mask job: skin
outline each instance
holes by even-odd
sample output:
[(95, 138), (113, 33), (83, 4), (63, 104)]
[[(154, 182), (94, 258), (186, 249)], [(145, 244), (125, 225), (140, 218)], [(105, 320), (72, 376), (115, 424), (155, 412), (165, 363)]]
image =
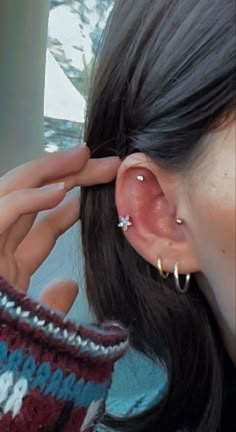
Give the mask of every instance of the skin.
[(236, 299), (235, 260), (236, 256), (235, 251), (236, 236), (235, 201), (236, 194), (235, 185), (235, 158), (236, 122), (225, 129), (214, 133), (210, 138), (212, 143), (204, 169), (204, 175), (200, 175), (202, 167), (187, 187), (188, 192), (191, 187), (191, 196), (186, 203), (186, 208), (192, 228), (189, 234), (196, 254), (199, 260), (201, 273), (197, 275), (198, 282), (216, 314), (225, 344), (232, 359), (236, 365)]
[[(222, 336), (222, 340), (232, 360), (236, 365), (235, 333), (235, 141), (236, 132), (234, 122), (207, 137), (206, 152), (191, 170), (176, 174), (163, 169), (141, 153), (129, 155), (121, 164), (119, 158), (107, 158), (100, 160), (92, 160), (88, 149), (76, 149), (28, 163), (10, 172), (0, 179), (0, 274), (20, 288), (27, 292), (31, 276), (46, 258), (54, 246), (58, 237), (79, 219), (79, 198), (63, 205), (66, 192), (79, 185), (89, 185), (110, 182), (116, 177), (116, 207), (119, 215), (130, 215), (132, 225), (124, 234), (129, 242), (143, 258), (156, 267), (157, 258), (161, 257), (163, 271), (173, 272), (174, 264), (178, 261), (180, 274), (194, 274), (216, 317)], [(75, 282), (66, 280), (52, 284), (44, 290), (38, 300), (63, 313), (67, 313), (76, 297), (78, 288)], [(60, 181), (65, 182), (64, 189), (44, 190), (43, 186)], [(33, 225), (39, 211), (51, 209), (43, 220)], [(183, 225), (176, 225), (176, 217), (183, 219)], [(144, 182), (137, 181), (137, 175), (143, 175)], [(37, 243), (37, 253), (32, 246)]]
[[(129, 242), (143, 258), (156, 267), (157, 257), (161, 257), (163, 271), (173, 272), (174, 264), (178, 261), (180, 274), (194, 274), (216, 317), (222, 336), (222, 341), (236, 366), (235, 269), (235, 148), (236, 125), (235, 120), (226, 126), (206, 137), (206, 150), (190, 170), (176, 174), (163, 169), (149, 159), (142, 153), (132, 154), (123, 161), (118, 171), (116, 186), (116, 204), (119, 215), (129, 215), (132, 225), (124, 234)], [(144, 182), (137, 181), (138, 174), (144, 176)], [(180, 218), (184, 221), (182, 225), (176, 224), (176, 218)]]
[[(91, 159), (88, 147), (76, 147), (71, 150), (43, 157), (39, 160), (31, 161), (12, 170), (0, 178), (0, 275), (20, 289), (27, 293), (31, 277), (51, 252), (58, 238), (75, 223), (79, 220), (80, 212), (80, 201), (78, 197), (65, 202), (66, 194), (76, 186), (86, 186), (110, 182), (115, 178), (120, 162), (118, 157), (110, 157), (98, 160)], [(39, 298), (39, 301), (62, 313), (66, 314), (71, 307), (78, 293), (78, 284), (71, 280), (62, 280), (46, 286)], [(38, 212), (48, 210), (45, 217), (37, 221)]]

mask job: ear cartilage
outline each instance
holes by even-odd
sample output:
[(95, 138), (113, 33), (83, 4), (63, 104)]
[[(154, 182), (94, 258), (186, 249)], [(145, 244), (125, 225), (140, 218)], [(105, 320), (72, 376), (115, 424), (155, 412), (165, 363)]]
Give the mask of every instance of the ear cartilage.
[(119, 222), (118, 226), (120, 229), (121, 227), (123, 231), (127, 231), (128, 227), (133, 225), (131, 221), (130, 220), (130, 216), (128, 215), (124, 217), (123, 216), (119, 216)]

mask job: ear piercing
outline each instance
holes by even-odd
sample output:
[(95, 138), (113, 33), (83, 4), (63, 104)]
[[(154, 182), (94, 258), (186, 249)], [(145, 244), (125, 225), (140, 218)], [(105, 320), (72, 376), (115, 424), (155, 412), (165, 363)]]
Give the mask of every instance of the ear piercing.
[[(176, 221), (176, 222), (178, 225), (182, 225), (183, 224), (183, 220), (181, 218), (177, 218)], [(138, 181), (143, 182), (144, 180), (144, 176), (142, 175), (138, 175), (137, 178)]]
[(162, 269), (162, 263), (161, 258), (158, 258), (157, 263), (157, 267), (160, 274), (163, 279), (167, 279), (170, 273), (168, 272), (164, 272)]
[(122, 228), (123, 231), (127, 231), (128, 227), (133, 225), (131, 221), (130, 222), (130, 217), (129, 215), (125, 216), (127, 217), (119, 216), (119, 222), (118, 227)]
[(185, 294), (188, 290), (190, 282), (191, 275), (189, 273), (185, 275), (185, 282), (183, 287), (181, 286), (179, 276), (179, 272), (178, 263), (176, 262), (174, 266), (174, 274), (175, 284), (177, 291), (181, 293), (181, 294)]
[[(127, 217), (119, 216), (119, 222), (118, 226), (120, 229), (121, 227), (123, 231), (127, 231), (129, 227), (133, 225), (131, 221), (130, 220), (130, 216), (128, 215), (125, 216)], [(144, 181), (144, 177), (142, 175), (138, 175), (137, 178), (138, 181)]]
[[(179, 274), (179, 269), (177, 261), (174, 266), (174, 276), (175, 286), (176, 290), (182, 294), (185, 294), (188, 290), (189, 288), (191, 275), (189, 273), (185, 275), (185, 279), (184, 286), (181, 286)], [(162, 269), (162, 262), (161, 258), (158, 258), (157, 263), (157, 267), (160, 275), (163, 279), (167, 279), (170, 273), (168, 272), (164, 272)]]
[[(133, 225), (131, 221), (130, 220), (130, 216), (128, 215), (124, 216), (126, 217), (120, 216), (119, 217), (119, 222), (118, 226), (120, 229), (121, 227), (123, 231), (127, 231), (128, 228)], [(137, 175), (137, 177), (136, 177), (138, 181), (143, 182), (144, 180), (144, 176), (142, 175)], [(183, 220), (181, 218), (177, 218), (176, 221), (176, 222), (178, 225), (182, 225), (183, 224)], [(164, 272), (162, 273), (161, 268), (161, 264), (162, 263), (158, 262), (158, 266), (159, 270), (162, 274), (164, 274)]]

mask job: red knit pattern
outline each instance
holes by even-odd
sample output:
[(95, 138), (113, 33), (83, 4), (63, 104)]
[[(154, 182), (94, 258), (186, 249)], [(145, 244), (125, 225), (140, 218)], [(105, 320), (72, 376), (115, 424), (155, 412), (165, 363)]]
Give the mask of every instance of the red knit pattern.
[[(127, 333), (121, 327), (111, 324), (105, 325), (101, 333), (101, 327), (90, 326), (86, 327), (72, 323), (32, 301), (0, 277), (0, 376), (1, 382), (0, 395), (1, 399), (0, 408), (0, 432), (39, 432), (52, 431), (57, 424), (63, 423), (63, 432), (80, 432), (85, 420), (86, 432), (92, 430), (97, 417), (103, 414), (105, 406), (105, 401), (111, 381), (115, 361), (123, 355), (128, 347)], [(57, 370), (56, 375), (51, 375)], [(53, 395), (59, 395), (60, 399)], [(75, 347), (73, 341), (78, 345)]]
[(40, 431), (40, 426), (43, 425), (44, 427), (49, 426), (53, 426), (60, 414), (65, 402), (63, 401), (58, 401), (49, 395), (43, 397), (38, 388), (32, 391), (24, 398), (22, 407), (20, 413), (14, 418), (12, 417), (12, 413), (10, 412), (3, 416), (0, 422), (0, 432), (33, 432)]
[(63, 356), (54, 351), (49, 351), (49, 347), (46, 346), (45, 343), (41, 345), (31, 340), (29, 336), (24, 337), (16, 330), (14, 334), (12, 333), (12, 329), (6, 326), (0, 326), (0, 340), (8, 343), (11, 347), (10, 352), (19, 348), (24, 349), (29, 353), (27, 354), (34, 357), (37, 364), (44, 362), (49, 362), (52, 372), (59, 368), (68, 371), (68, 376), (73, 370), (78, 380), (81, 376), (86, 380), (101, 383), (109, 380), (113, 371), (113, 363), (108, 362), (100, 364), (98, 361), (96, 367), (92, 362), (93, 368), (89, 357), (89, 363), (84, 360), (80, 362), (76, 362), (68, 353), (64, 353)]

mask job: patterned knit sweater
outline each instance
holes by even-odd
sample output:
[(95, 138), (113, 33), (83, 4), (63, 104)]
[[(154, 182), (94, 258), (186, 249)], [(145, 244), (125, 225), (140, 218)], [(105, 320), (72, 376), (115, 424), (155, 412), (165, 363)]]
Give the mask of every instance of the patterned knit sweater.
[(106, 323), (100, 326), (90, 325), (86, 326), (76, 325), (65, 318), (43, 306), (32, 301), (21, 292), (0, 277), (0, 432), (90, 432), (94, 430), (96, 422), (103, 414), (115, 362), (122, 357), (128, 347), (128, 340), (126, 332), (119, 324), (111, 323)]

